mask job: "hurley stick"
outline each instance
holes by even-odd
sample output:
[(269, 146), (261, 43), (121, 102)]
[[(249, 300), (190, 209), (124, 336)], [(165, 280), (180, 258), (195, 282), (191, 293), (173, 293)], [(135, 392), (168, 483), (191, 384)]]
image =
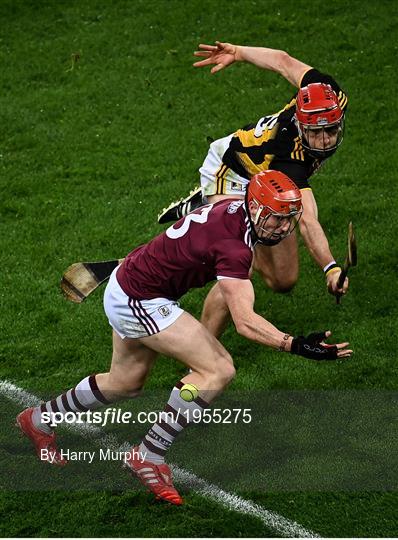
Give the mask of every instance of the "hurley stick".
[(104, 282), (108, 280), (112, 272), (124, 259), (96, 262), (81, 262), (75, 263), (68, 267), (62, 277), (60, 286), (65, 297), (70, 301), (77, 303), (81, 303)]
[[(348, 228), (348, 247), (345, 262), (337, 283), (338, 288), (341, 288), (343, 285), (349, 269), (357, 265), (357, 245), (352, 222), (350, 222)], [(336, 300), (337, 304), (340, 304), (341, 299), (341, 295), (337, 295)]]

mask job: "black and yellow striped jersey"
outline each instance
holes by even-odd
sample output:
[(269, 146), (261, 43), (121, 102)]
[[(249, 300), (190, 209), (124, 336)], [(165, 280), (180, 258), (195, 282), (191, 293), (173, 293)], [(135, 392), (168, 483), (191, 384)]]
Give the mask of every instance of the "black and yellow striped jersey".
[[(296, 96), (294, 96), (288, 104), (281, 110), (274, 114), (260, 118), (257, 123), (248, 125), (235, 132), (222, 158), (223, 164), (240, 176), (249, 180), (254, 174), (271, 168), (287, 174), (297, 185), (301, 189), (309, 188), (309, 179), (326, 158), (314, 158), (302, 147), (300, 137), (294, 119)], [(301, 82), (301, 87), (317, 82), (330, 84), (338, 98), (341, 107), (345, 113), (348, 99), (346, 95), (333, 78), (314, 69), (310, 69), (304, 75)]]

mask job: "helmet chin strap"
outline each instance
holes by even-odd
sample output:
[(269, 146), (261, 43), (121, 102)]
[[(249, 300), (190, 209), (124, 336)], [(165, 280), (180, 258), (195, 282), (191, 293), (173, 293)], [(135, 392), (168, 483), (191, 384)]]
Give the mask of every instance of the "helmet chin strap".
[(257, 243), (261, 245), (268, 246), (273, 246), (279, 244), (285, 237), (284, 238), (274, 239), (275, 240), (269, 239), (265, 239), (261, 238), (261, 239), (257, 236)]
[(256, 244), (260, 243), (261, 244), (263, 243), (262, 242), (259, 238), (256, 232), (255, 227), (258, 221), (260, 213), (261, 213), (262, 207), (261, 207), (257, 210), (255, 218), (255, 222), (254, 222), (249, 208), (248, 199), (248, 192), (246, 189), (245, 198), (245, 205), (246, 213), (249, 219), (251, 232), (251, 239), (253, 247), (254, 248)]

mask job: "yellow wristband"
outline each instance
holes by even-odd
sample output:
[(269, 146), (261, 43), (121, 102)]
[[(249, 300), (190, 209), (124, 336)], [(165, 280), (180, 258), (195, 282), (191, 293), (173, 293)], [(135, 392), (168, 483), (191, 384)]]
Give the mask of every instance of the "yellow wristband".
[(328, 276), (328, 275), (337, 271), (341, 272), (341, 267), (337, 266), (334, 267), (327, 271), (325, 275)]

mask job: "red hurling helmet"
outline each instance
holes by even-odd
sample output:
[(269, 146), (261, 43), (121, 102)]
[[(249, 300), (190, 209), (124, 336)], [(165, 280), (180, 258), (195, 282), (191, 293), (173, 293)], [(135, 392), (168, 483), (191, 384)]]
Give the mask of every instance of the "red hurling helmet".
[[(251, 218), (256, 237), (254, 241), (267, 245), (274, 245), (278, 243), (290, 234), (294, 229), (301, 216), (302, 210), (302, 201), (300, 191), (293, 181), (284, 174), (278, 171), (268, 170), (259, 173), (253, 176), (248, 186), (246, 193), (246, 206), (248, 214)], [(254, 209), (255, 214), (251, 213)]]
[[(321, 83), (311, 83), (304, 87), (299, 89), (296, 100), (296, 114), (295, 112), (296, 123), (302, 142), (303, 147), (314, 157), (327, 157), (332, 154), (343, 140), (344, 126), (344, 114), (341, 108), (336, 94), (329, 84)], [(315, 143), (315, 136), (318, 141)]]

